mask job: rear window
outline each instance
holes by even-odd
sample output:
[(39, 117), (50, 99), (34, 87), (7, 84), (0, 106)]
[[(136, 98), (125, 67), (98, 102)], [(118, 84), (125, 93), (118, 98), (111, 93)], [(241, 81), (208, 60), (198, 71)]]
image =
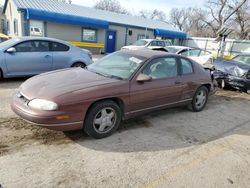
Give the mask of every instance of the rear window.
[(191, 62), (185, 59), (181, 58), (182, 72), (183, 75), (192, 74), (193, 72), (193, 67)]
[(51, 51), (68, 51), (69, 49), (70, 48), (66, 45), (60, 43), (54, 42), (52, 42), (51, 47)]

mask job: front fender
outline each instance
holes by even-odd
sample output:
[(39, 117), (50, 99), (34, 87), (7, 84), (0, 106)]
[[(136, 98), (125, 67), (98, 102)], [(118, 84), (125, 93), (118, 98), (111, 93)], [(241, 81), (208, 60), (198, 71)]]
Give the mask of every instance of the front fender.
[(3, 53), (1, 53), (0, 56), (0, 68), (3, 74), (4, 79), (6, 77), (7, 77), (8, 70), (6, 64), (5, 54)]

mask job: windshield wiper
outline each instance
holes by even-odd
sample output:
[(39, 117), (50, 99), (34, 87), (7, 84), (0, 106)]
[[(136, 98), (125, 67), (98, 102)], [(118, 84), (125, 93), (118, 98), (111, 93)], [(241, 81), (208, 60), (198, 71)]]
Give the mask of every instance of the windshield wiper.
[(109, 78), (115, 78), (113, 79), (123, 80), (123, 78), (118, 76), (113, 75), (109, 75)]
[(106, 77), (109, 77), (109, 75), (102, 73), (91, 70), (93, 72), (96, 74)]

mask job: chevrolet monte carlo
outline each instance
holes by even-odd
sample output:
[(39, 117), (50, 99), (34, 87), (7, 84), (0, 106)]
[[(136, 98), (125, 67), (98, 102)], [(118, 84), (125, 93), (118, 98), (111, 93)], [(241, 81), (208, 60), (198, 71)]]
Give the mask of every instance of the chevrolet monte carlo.
[(89, 135), (95, 138), (103, 138), (111, 135), (118, 127), (121, 121), (127, 119), (156, 110), (162, 109), (175, 106), (189, 105), (193, 111), (198, 112), (204, 109), (207, 102), (209, 94), (213, 93), (214, 89), (210, 73), (197, 63), (185, 57), (174, 54), (168, 54), (164, 52), (148, 50), (147, 49), (134, 51), (119, 51), (109, 55), (88, 66), (84, 69), (80, 68), (67, 69), (50, 72), (39, 75), (29, 79), (22, 84), (13, 98), (12, 105), (12, 110), (22, 118), (30, 122), (49, 129), (63, 131), (75, 130), (82, 129)]

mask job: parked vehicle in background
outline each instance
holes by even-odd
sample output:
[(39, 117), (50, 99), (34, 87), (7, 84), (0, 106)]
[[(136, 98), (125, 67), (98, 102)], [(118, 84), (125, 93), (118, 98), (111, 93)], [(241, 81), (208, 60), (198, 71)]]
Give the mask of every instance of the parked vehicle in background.
[(193, 111), (198, 112), (202, 110), (206, 105), (209, 94), (213, 93), (214, 89), (210, 73), (197, 63), (185, 57), (146, 49), (142, 50), (135, 50), (119, 51), (109, 55), (86, 67), (86, 69), (69, 69), (42, 74), (29, 79), (20, 86), (19, 90), (13, 99), (12, 106), (13, 111), (24, 119), (46, 128), (63, 131), (70, 130), (83, 129), (86, 133), (95, 138), (101, 138), (109, 136), (116, 130), (123, 119), (128, 119), (152, 111), (175, 106), (190, 105)]
[(41, 28), (35, 27), (30, 27), (30, 34), (33, 36), (42, 36), (43, 34)]
[(250, 93), (250, 63), (247, 61), (242, 61), (242, 59), (247, 60), (247, 56), (243, 55), (239, 55), (232, 60), (220, 58), (215, 59), (213, 63), (215, 70), (213, 74), (214, 78), (222, 88), (231, 87), (240, 90), (244, 92)]
[(24, 37), (22, 38), (17, 38), (8, 40), (0, 44), (0, 78), (4, 78), (26, 76), (30, 76), (54, 70), (72, 67), (84, 67), (92, 63), (92, 54), (88, 50), (84, 50), (80, 48), (74, 46), (66, 42), (59, 40), (50, 38), (38, 37)]
[(233, 60), (237, 61), (241, 63), (244, 63), (250, 65), (250, 53), (246, 53), (244, 54), (240, 54), (234, 57)]
[(213, 55), (211, 52), (203, 50), (198, 48), (194, 48), (183, 46), (168, 46), (164, 48), (153, 48), (153, 50), (166, 51), (166, 52), (178, 54), (189, 58), (196, 61), (197, 62), (202, 65), (210, 66), (209, 67), (209, 69), (213, 61)]
[(147, 48), (152, 49), (156, 47), (164, 47), (172, 45), (171, 41), (167, 40), (150, 39), (141, 39), (137, 41), (132, 45), (122, 47), (122, 50), (136, 50), (144, 48)]

